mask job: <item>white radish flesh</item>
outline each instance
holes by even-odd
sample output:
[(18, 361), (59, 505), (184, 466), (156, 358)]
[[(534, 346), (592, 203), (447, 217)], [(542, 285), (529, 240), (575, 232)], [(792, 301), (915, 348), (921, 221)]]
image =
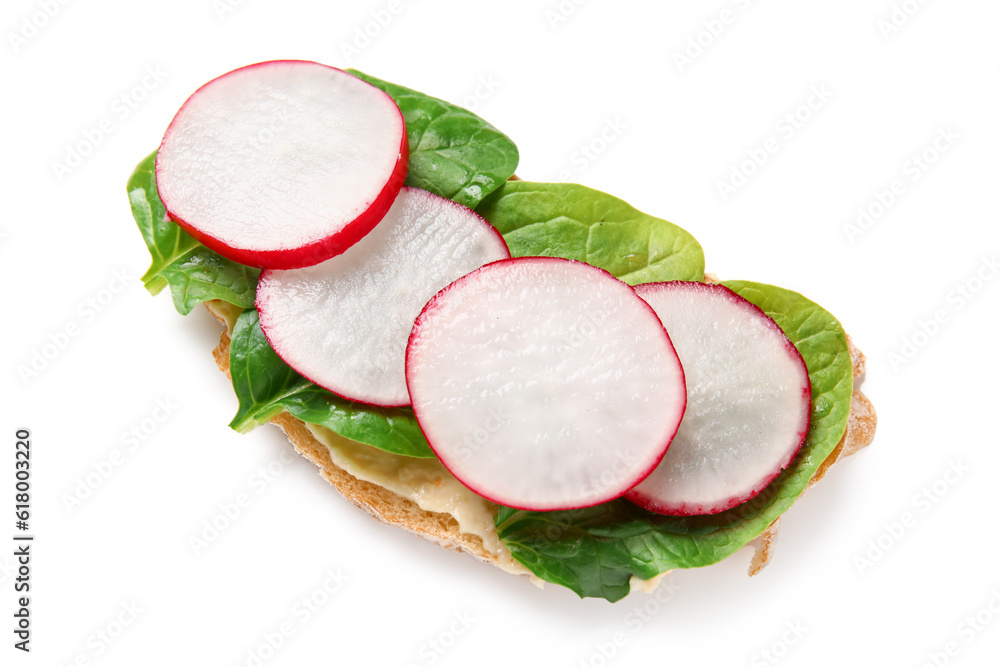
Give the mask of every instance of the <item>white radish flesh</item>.
[(415, 323), (407, 351), (407, 380), (417, 420), (437, 456), (460, 481), (487, 499), (520, 509), (551, 510), (590, 506), (619, 497), (651, 471), (663, 455), (682, 417), (685, 400), (684, 375), (666, 332), (651, 309), (628, 286), (598, 268), (564, 259), (533, 257), (491, 263), (450, 285), (431, 300)]
[(256, 297), (262, 330), (279, 356), (300, 374), (346, 398), (382, 406), (400, 406), (409, 404), (405, 378), (405, 348), (414, 320), (428, 300), (444, 286), (486, 263), (510, 257), (505, 243), (494, 227), (466, 207), (423, 190), (405, 187), (382, 222), (359, 242), (340, 255), (315, 266), (292, 270), (263, 270)]
[(642, 284), (635, 291), (653, 307), (671, 336), (687, 377), (687, 410), (673, 443), (660, 464), (646, 479), (627, 494), (628, 499), (651, 511), (673, 515), (713, 514), (729, 509), (755, 496), (790, 463), (806, 438), (809, 422), (811, 388), (804, 359), (774, 321), (754, 305), (723, 286), (686, 282)]
[(373, 228), (390, 207), (406, 176), (408, 150), (404, 120), (393, 99), (375, 87), (338, 69), (306, 61), (270, 61), (236, 69), (203, 85), (184, 103), (167, 129), (156, 158), (156, 187), (170, 217), (210, 248), (240, 263), (259, 267), (294, 268), (315, 264), (344, 251)]

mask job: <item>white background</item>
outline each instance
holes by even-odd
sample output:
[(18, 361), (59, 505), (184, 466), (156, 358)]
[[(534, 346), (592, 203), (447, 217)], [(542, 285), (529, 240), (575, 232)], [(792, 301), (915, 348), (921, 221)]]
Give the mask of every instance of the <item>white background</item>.
[[(13, 546), (0, 546), (0, 664), (247, 665), (284, 622), (294, 631), (275, 652), (264, 648), (265, 665), (669, 664), (702, 665), (986, 664), (1000, 652), (1000, 573), (996, 568), (997, 372), (997, 199), (1000, 98), (1000, 4), (983, 0), (944, 3), (890, 0), (808, 3), (785, 0), (690, 2), (345, 2), (240, 0), (163, 2), (11, 0), (2, 15), (3, 137), (0, 269), (5, 288), (0, 475), (0, 541), (13, 544), (13, 432), (23, 425), (33, 430), (33, 650), (29, 656), (13, 649)], [(242, 437), (226, 428), (236, 402), (210, 356), (219, 328), (203, 310), (181, 318), (165, 293), (152, 299), (138, 281), (149, 260), (129, 212), (124, 184), (135, 163), (155, 148), (174, 111), (199, 84), (234, 67), (272, 58), (299, 58), (352, 67), (473, 108), (518, 143), (523, 179), (576, 181), (607, 191), (690, 230), (705, 248), (708, 269), (721, 277), (759, 280), (798, 290), (832, 310), (868, 357), (867, 391), (880, 415), (872, 447), (841, 464), (785, 516), (774, 560), (759, 578), (746, 577), (747, 549), (714, 568), (675, 573), (660, 598), (636, 594), (614, 605), (513, 577), (373, 521), (337, 495), (269, 426)], [(189, 540), (244, 492), (251, 504), (197, 555)], [(718, 188), (772, 137), (778, 149), (725, 199)], [(899, 179), (902, 193), (853, 238), (846, 229)], [(322, 588), (331, 572), (345, 580), (307, 619), (295, 606)], [(118, 451), (110, 476), (70, 509), (65, 501)], [(75, 150), (89, 153), (67, 171), (58, 167)], [(24, 372), (43, 349), (50, 353), (35, 375)], [(131, 429), (148, 429), (133, 449), (123, 439)], [(922, 170), (911, 159), (925, 153), (935, 161)], [(798, 111), (802, 120), (793, 133), (784, 117)], [(153, 426), (158, 401), (171, 413)]]

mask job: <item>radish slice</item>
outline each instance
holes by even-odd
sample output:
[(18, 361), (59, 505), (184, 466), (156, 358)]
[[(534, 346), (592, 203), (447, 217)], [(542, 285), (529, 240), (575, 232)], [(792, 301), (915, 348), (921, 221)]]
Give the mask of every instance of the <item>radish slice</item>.
[(371, 230), (388, 210), (406, 178), (408, 149), (404, 119), (392, 98), (373, 86), (338, 69), (306, 61), (270, 61), (236, 69), (205, 84), (186, 101), (167, 128), (156, 158), (156, 185), (169, 216), (207, 246), (237, 262), (258, 267), (291, 268), (312, 265), (344, 251)]
[(492, 501), (520, 509), (551, 510), (591, 506), (620, 496), (648, 474), (661, 459), (680, 422), (685, 402), (684, 374), (666, 332), (648, 305), (629, 287), (606, 272), (583, 263), (563, 259), (531, 257), (494, 262), (452, 283), (429, 302), (414, 324), (407, 351), (407, 382), (418, 422), (438, 458), (463, 484)]
[(715, 514), (754, 497), (791, 462), (807, 436), (812, 395), (808, 373), (801, 355), (775, 322), (754, 305), (723, 286), (689, 282), (642, 284), (635, 291), (653, 307), (671, 336), (685, 370), (688, 394), (687, 409), (672, 446), (654, 472), (626, 495), (628, 499), (653, 512), (672, 515)]
[(404, 186), (385, 218), (372, 232), (342, 254), (315, 266), (292, 270), (264, 270), (261, 275), (256, 298), (262, 330), (277, 354), (304, 377), (349, 399), (382, 406), (409, 405), (405, 376), (405, 348), (415, 319), (431, 296), (454, 280), (487, 263), (510, 256), (506, 244), (496, 229), (468, 208), (423, 190)]

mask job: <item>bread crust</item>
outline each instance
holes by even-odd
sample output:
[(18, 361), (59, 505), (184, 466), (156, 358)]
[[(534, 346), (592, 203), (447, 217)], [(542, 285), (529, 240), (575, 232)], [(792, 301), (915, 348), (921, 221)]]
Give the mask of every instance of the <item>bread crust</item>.
[[(860, 390), (855, 389), (852, 395), (851, 404), (846, 430), (843, 436), (829, 456), (824, 460), (808, 484), (807, 489), (811, 488), (826, 475), (834, 464), (866, 447), (873, 439), (877, 422), (877, 415), (869, 399)], [(770, 561), (777, 536), (780, 517), (760, 535), (755, 544), (755, 552), (751, 560), (748, 572), (751, 577), (758, 574)], [(859, 385), (865, 374), (865, 357), (848, 336), (848, 344), (852, 362), (852, 374), (855, 380), (855, 388)]]
[[(448, 549), (469, 554), (485, 562), (499, 566), (499, 556), (486, 549), (480, 536), (461, 532), (458, 523), (451, 515), (424, 510), (415, 503), (371, 482), (357, 478), (335, 464), (327, 447), (316, 439), (303, 422), (285, 411), (269, 420), (283, 431), (297, 452), (315, 465), (321, 476), (337, 489), (346, 499), (384, 523), (404, 529)], [(218, 367), (229, 376), (229, 356), (230, 340), (227, 322), (221, 313), (207, 304), (209, 310), (227, 329), (223, 331), (219, 344), (213, 349), (213, 356)]]
[[(412, 501), (374, 483), (357, 478), (335, 464), (327, 447), (316, 439), (304, 423), (285, 411), (269, 420), (283, 431), (297, 452), (315, 465), (321, 476), (331, 484), (348, 500), (380, 521), (406, 530), (450, 550), (466, 553), (483, 561), (510, 571), (508, 554), (497, 554), (486, 548), (481, 537), (463, 532), (455, 518), (448, 514), (424, 510)], [(867, 446), (873, 439), (877, 418), (871, 403), (863, 393), (856, 389), (853, 393), (846, 431), (837, 446), (822, 464), (809, 484), (809, 488), (826, 475), (835, 463)], [(779, 524), (777, 519), (751, 544), (756, 548), (748, 570), (751, 576), (760, 572), (771, 558)], [(229, 376), (230, 323), (226, 319), (225, 309), (216, 303), (206, 302), (206, 309), (226, 327), (213, 353), (217, 366)], [(848, 337), (856, 387), (865, 373), (865, 357)], [(525, 569), (522, 574), (531, 574)]]

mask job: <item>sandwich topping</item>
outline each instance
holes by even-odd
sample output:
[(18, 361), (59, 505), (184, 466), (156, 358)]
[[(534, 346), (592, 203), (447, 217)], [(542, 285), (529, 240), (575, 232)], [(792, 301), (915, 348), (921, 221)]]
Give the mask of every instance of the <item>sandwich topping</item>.
[(414, 503), (425, 511), (449, 515), (458, 523), (461, 532), (477, 536), (482, 540), (484, 549), (494, 556), (496, 565), (513, 574), (529, 574), (528, 570), (514, 559), (499, 537), (494, 524), (497, 506), (460, 483), (437, 459), (429, 458), (418, 459), (396, 455), (347, 439), (321, 426), (308, 424), (309, 432), (329, 449), (334, 464), (361, 480), (372, 482)]
[[(193, 95), (168, 131), (160, 150), (141, 161), (127, 184), (132, 211), (153, 260), (142, 281), (153, 295), (169, 286), (176, 309), (184, 315), (203, 303), (228, 324), (230, 373), (240, 406), (230, 425), (243, 433), (285, 412), (302, 421), (338, 467), (428, 510), (453, 516), (462, 532), (477, 536), (502, 568), (568, 587), (580, 595), (620, 600), (636, 585), (676, 568), (700, 567), (723, 560), (765, 532), (808, 486), (844, 436), (855, 391), (850, 346), (840, 323), (819, 305), (792, 291), (750, 281), (726, 281), (707, 292), (724, 295), (722, 305), (699, 305), (717, 319), (677, 321), (658, 310), (682, 311), (688, 288), (706, 282), (703, 249), (689, 232), (601, 192), (577, 184), (512, 181), (518, 152), (511, 140), (476, 115), (438, 99), (363, 74), (297, 61), (277, 61), (235, 70), (250, 88), (238, 109), (208, 99), (209, 128), (189, 119), (207, 85)], [(366, 126), (356, 147), (347, 135), (310, 141), (295, 132), (325, 133), (319, 121), (277, 131), (267, 145), (269, 168), (316, 186), (308, 198), (268, 193), (267, 226), (279, 229), (300, 217), (322, 232), (302, 232), (290, 247), (256, 246), (233, 253), (190, 224), (177, 225), (174, 205), (164, 206), (162, 177), (170, 173), (168, 200), (183, 202), (187, 218), (201, 215), (199, 200), (169, 163), (211, 155), (216, 148), (190, 136), (241, 142), (240, 126), (259, 128), (270, 105), (309, 110), (337, 104), (345, 89), (349, 98), (336, 117), (350, 125), (369, 103), (392, 99), (405, 123), (399, 167), (385, 155), (348, 190), (375, 193), (346, 213), (321, 182), (336, 178), (341, 157), (324, 164), (322, 149), (363, 155), (369, 142), (392, 144), (393, 113), (385, 136)], [(351, 248), (360, 242), (369, 254), (380, 250), (360, 229), (389, 210), (403, 172), (407, 191), (447, 198), (497, 230), (497, 254), (479, 254), (454, 275), (428, 280), (420, 298), (433, 303), (419, 316), (377, 295)], [(219, 191), (208, 219), (224, 217), (239, 229), (261, 206), (242, 200), (263, 175), (255, 150), (237, 144), (225, 149), (228, 186), (203, 174), (200, 180)], [(401, 294), (422, 261), (444, 262), (454, 249), (444, 233), (442, 246), (399, 244), (377, 270)], [(301, 328), (344, 369), (327, 388), (312, 382), (319, 368), (294, 333)], [(409, 335), (405, 391), (397, 380), (385, 398), (378, 377), (397, 377), (406, 340), (371, 343), (385, 322)], [(302, 277), (318, 272), (327, 288), (336, 282), (339, 269), (319, 270), (333, 252), (331, 265), (354, 272), (329, 296)], [(719, 362), (717, 353), (699, 352), (698, 339), (718, 335), (719, 349), (754, 358)], [(672, 326), (693, 330), (675, 356), (669, 337)], [(420, 227), (399, 236), (422, 241), (434, 222), (418, 215)], [(581, 299), (580, 310), (556, 315), (567, 299)], [(308, 292), (308, 299), (290, 310), (283, 299)], [(295, 148), (307, 145), (321, 152), (301, 161)], [(366, 297), (348, 307), (353, 283)], [(269, 340), (280, 326), (279, 356)], [(413, 333), (397, 323), (417, 317)], [(461, 358), (449, 372), (448, 354)], [(323, 216), (340, 221), (324, 228)]]

